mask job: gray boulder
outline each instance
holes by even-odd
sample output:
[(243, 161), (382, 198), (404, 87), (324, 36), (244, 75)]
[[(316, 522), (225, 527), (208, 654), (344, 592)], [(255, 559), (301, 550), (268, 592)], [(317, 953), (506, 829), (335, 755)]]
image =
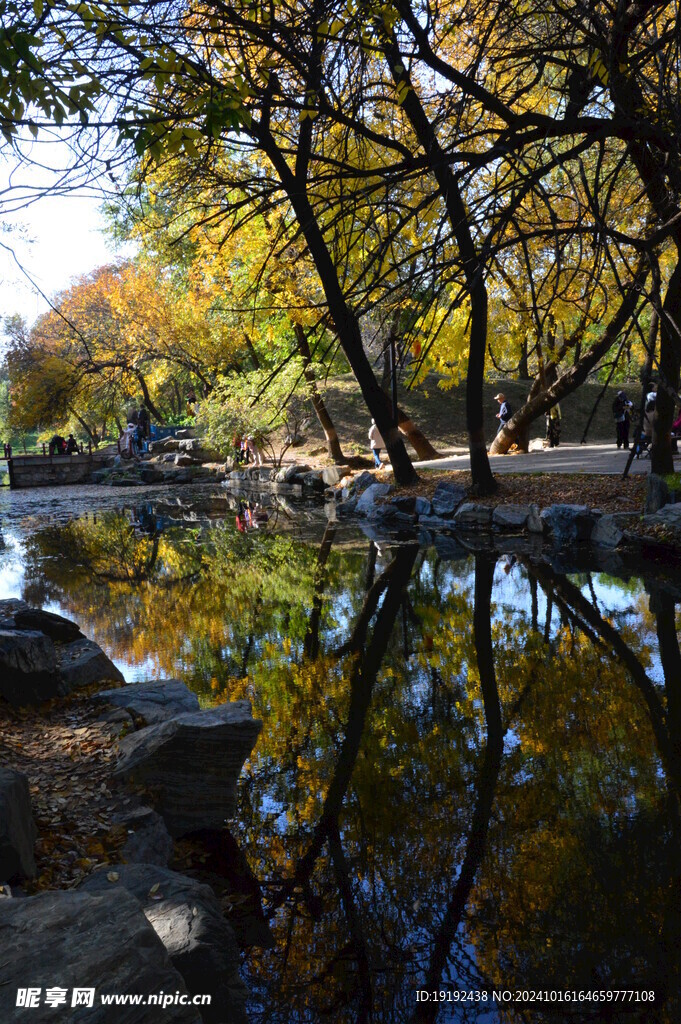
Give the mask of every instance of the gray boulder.
[[(193, 879), (162, 867), (145, 864), (125, 864), (101, 869), (90, 876), (80, 885), (79, 890), (94, 894), (120, 893), (124, 889), (138, 900), (148, 921), (165, 947), (173, 965), (182, 977), (191, 995), (209, 993), (213, 996), (211, 1006), (200, 1008), (205, 1024), (246, 1022), (245, 1005), (247, 990), (239, 974), (239, 952), (232, 928), (224, 918), (218, 900), (210, 887)], [(119, 876), (111, 882), (111, 874)]]
[[(0, 899), (0, 941), (3, 951), (3, 984), (0, 990), (0, 1019), (7, 1024), (26, 1021), (53, 1022), (60, 1017), (72, 1024), (143, 1024), (161, 1020), (166, 1024), (202, 1024), (197, 1009), (187, 1005), (172, 1005), (151, 1009), (145, 1005), (104, 1006), (100, 997), (106, 994), (155, 994), (161, 992), (188, 995), (184, 980), (172, 964), (163, 943), (147, 919), (138, 900), (122, 887), (97, 895), (77, 891), (48, 892), (26, 899)], [(34, 1008), (15, 1007), (18, 988), (36, 988), (41, 990), (40, 1005)], [(56, 987), (67, 990), (65, 1006), (54, 1008), (44, 1003), (45, 990)], [(74, 989), (96, 989), (93, 1005), (71, 1007)]]
[(130, 713), (134, 720), (140, 720), (142, 725), (146, 726), (167, 720), (179, 714), (199, 711), (199, 699), (181, 680), (171, 679), (129, 684), (121, 688), (101, 691), (93, 696), (93, 701), (123, 709)]
[(586, 505), (562, 504), (555, 504), (541, 512), (541, 518), (552, 535), (554, 542), (560, 545), (590, 539), (594, 527), (600, 515), (591, 511)]
[(322, 477), (325, 485), (332, 487), (337, 485), (343, 477), (347, 476), (350, 472), (349, 468), (344, 466), (334, 466), (325, 467), (322, 471)]
[(18, 609), (13, 616), (16, 628), (23, 630), (35, 630), (42, 633), (57, 642), (70, 642), (84, 637), (81, 631), (76, 623), (57, 614), (35, 608)]
[(37, 834), (32, 814), (28, 780), (26, 776), (14, 770), (0, 767), (0, 884), (16, 877), (33, 878), (36, 870), (33, 850), (35, 839)]
[(261, 722), (253, 719), (249, 701), (238, 701), (201, 711), (182, 715), (125, 736), (120, 743), (120, 759), (116, 771), (117, 776), (149, 787), (155, 807), (163, 817), (172, 836), (179, 836), (202, 827), (220, 827), (234, 812), (236, 801), (236, 783), (244, 762), (251, 752), (262, 726)]
[(284, 471), (283, 478), (283, 482), (290, 483), (296, 482), (297, 478), (301, 478), (307, 473), (311, 472), (311, 466), (304, 464), (298, 464), (287, 467)]
[(493, 525), (500, 529), (522, 529), (526, 526), (528, 519), (531, 514), (530, 506), (510, 503), (497, 506), (493, 511), (492, 519)]
[(432, 512), (432, 505), (429, 499), (421, 496), (415, 497), (414, 506), (414, 513), (419, 516), (430, 515)]
[(313, 470), (302, 475), (301, 480), (304, 489), (312, 492), (321, 493), (325, 488), (325, 484), (322, 476), (322, 472), (317, 470)]
[(375, 478), (373, 473), (365, 470), (353, 478), (351, 482), (352, 489), (355, 493), (359, 493), (365, 490), (374, 483)]
[(590, 539), (592, 544), (600, 547), (611, 548), (615, 548), (624, 540), (623, 520), (628, 521), (631, 517), (627, 514), (607, 514), (602, 516), (595, 525), (592, 531)]
[(466, 493), (464, 488), (457, 484), (444, 481), (438, 484), (432, 498), (432, 506), (433, 512), (437, 515), (447, 517), (453, 515), (456, 509), (461, 503), (465, 499)]
[(454, 521), (458, 527), (466, 529), (469, 528), (487, 528), (491, 526), (492, 518), (492, 509), (488, 507), (471, 502), (460, 505), (455, 514)]
[(9, 629), (0, 629), (0, 696), (12, 704), (19, 705), (37, 703), (68, 692), (60, 674), (55, 647), (51, 639), (38, 631)]
[(60, 646), (57, 650), (57, 659), (67, 692), (86, 686), (94, 682), (107, 681), (125, 682), (124, 677), (121, 673), (95, 642), (85, 639)]
[(174, 458), (174, 463), (176, 466), (184, 468), (193, 466), (200, 465), (200, 460), (186, 453), (177, 453)]
[(359, 497), (356, 508), (357, 513), (365, 515), (374, 508), (377, 498), (386, 496), (391, 492), (392, 488), (389, 484), (376, 482), (367, 487)]
[(140, 806), (133, 809), (115, 814), (113, 820), (127, 829), (128, 837), (121, 851), (122, 859), (127, 863), (146, 863), (164, 867), (168, 865), (173, 855), (173, 842), (161, 817), (149, 806)]

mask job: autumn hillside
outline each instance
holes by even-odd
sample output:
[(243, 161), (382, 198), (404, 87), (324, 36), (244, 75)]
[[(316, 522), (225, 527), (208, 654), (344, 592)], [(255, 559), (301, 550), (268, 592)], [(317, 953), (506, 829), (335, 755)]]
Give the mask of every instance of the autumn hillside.
[[(465, 424), (465, 385), (446, 391), (439, 389), (436, 377), (432, 377), (412, 393), (400, 387), (399, 401), (434, 443), (440, 448), (467, 443)], [(359, 388), (350, 375), (329, 378), (325, 398), (343, 444), (349, 454), (357, 454), (353, 446), (366, 452), (366, 437), (369, 421)], [(561, 438), (567, 442), (580, 442), (587, 421), (602, 389), (602, 384), (587, 382), (561, 403), (563, 429)], [(501, 391), (509, 398), (514, 410), (518, 409), (529, 392), (530, 382), (498, 380), (484, 385), (484, 396), (487, 434), (491, 437), (496, 428), (494, 395)], [(613, 399), (620, 385), (609, 387), (599, 404), (587, 437), (588, 441), (614, 440), (614, 426), (611, 408)], [(316, 420), (307, 429), (304, 450), (323, 444), (323, 435)], [(625, 391), (637, 407), (642, 388), (636, 383), (625, 385)], [(544, 417), (533, 424), (532, 437), (544, 437)]]

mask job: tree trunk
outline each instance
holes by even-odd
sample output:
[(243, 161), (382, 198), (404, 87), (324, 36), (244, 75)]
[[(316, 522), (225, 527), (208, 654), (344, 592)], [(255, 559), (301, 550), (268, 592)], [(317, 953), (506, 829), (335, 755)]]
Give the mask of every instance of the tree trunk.
[(676, 264), (667, 288), (660, 318), (660, 356), (659, 365), (660, 375), (653, 426), (653, 439), (651, 449), (651, 472), (662, 475), (674, 473), (674, 464), (671, 440), (671, 431), (676, 397), (678, 393), (681, 361), (681, 247), (679, 247)]
[(425, 153), (443, 199), (458, 247), (471, 304), (471, 322), (468, 369), (466, 383), (466, 413), (473, 492), (482, 495), (493, 494), (497, 488), (486, 450), (483, 419), (483, 389), (487, 334), (488, 301), (484, 275), (484, 263), (479, 257), (471, 231), (469, 216), (456, 177), (452, 172), (448, 158), (440, 145), (433, 127), (405, 71), (403, 59), (393, 33), (383, 49), (396, 85), (403, 84), (409, 87), (402, 103), (402, 107)]
[(155, 418), (159, 424), (163, 424), (165, 420), (163, 415), (152, 400), (144, 377), (139, 370), (133, 368), (133, 373), (140, 385), (142, 392), (145, 406)]
[(320, 279), (331, 319), (334, 325), (340, 344), (363, 394), (370, 416), (374, 419), (384, 440), (397, 484), (407, 486), (417, 482), (418, 478), (397, 428), (392, 422), (388, 403), (373, 372), (364, 348), (357, 316), (347, 303), (330, 253), (306, 191), (304, 181), (299, 181), (266, 126), (253, 125), (258, 143), (270, 160), (290, 201)]
[(311, 400), (316, 415), (324, 433), (327, 446), (328, 454), (335, 464), (342, 464), (348, 462), (342, 451), (335, 426), (317, 386), (308, 340), (303, 326), (299, 324), (294, 324), (294, 331), (299, 352), (303, 361), (303, 373), (311, 389)]

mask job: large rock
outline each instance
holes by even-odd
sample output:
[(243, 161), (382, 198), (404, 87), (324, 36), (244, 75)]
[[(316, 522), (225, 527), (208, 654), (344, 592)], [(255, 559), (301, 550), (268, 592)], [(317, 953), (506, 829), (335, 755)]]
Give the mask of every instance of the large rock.
[(178, 714), (199, 711), (198, 697), (180, 680), (172, 679), (129, 684), (121, 688), (101, 691), (92, 697), (95, 702), (102, 703), (126, 710), (135, 720), (139, 720), (144, 727), (170, 719)]
[(356, 508), (357, 513), (366, 515), (374, 508), (377, 498), (386, 496), (391, 492), (392, 488), (390, 484), (376, 482), (367, 487), (363, 492), (358, 500)]
[(607, 514), (602, 516), (595, 525), (592, 531), (590, 539), (593, 544), (600, 547), (611, 548), (615, 548), (624, 540), (623, 520), (628, 521), (631, 517), (627, 514), (621, 514)]
[(301, 476), (301, 481), (302, 485), (305, 490), (320, 493), (324, 491), (326, 485), (323, 480), (322, 471), (317, 470), (313, 470)]
[(350, 471), (348, 467), (344, 466), (337, 466), (328, 466), (323, 468), (322, 473), (322, 477), (323, 481), (326, 486), (336, 486), (344, 476), (349, 475)]
[(32, 878), (35, 874), (35, 864), (33, 848), (37, 832), (33, 821), (28, 781), (25, 775), (7, 768), (0, 768), (0, 884), (16, 877), (23, 878)]
[[(48, 892), (26, 899), (0, 899), (0, 942), (3, 965), (0, 993), (0, 1020), (7, 1024), (31, 1021), (52, 1023), (60, 1018), (73, 1024), (141, 1024), (159, 1021), (169, 1024), (202, 1024), (197, 1009), (187, 1005), (148, 1006), (140, 1005), (102, 1005), (102, 995), (131, 994), (149, 995), (161, 993), (188, 995), (184, 980), (172, 964), (163, 943), (145, 916), (139, 900), (118, 886), (110, 892), (95, 895), (85, 892)], [(18, 989), (39, 989), (39, 1005), (29, 1008), (16, 1006)], [(95, 989), (93, 1005), (71, 1006), (75, 990)], [(64, 992), (64, 1003), (56, 1008), (45, 1003), (46, 990), (58, 988)]]
[(114, 821), (125, 827), (128, 837), (121, 851), (121, 857), (127, 863), (143, 863), (166, 867), (172, 858), (174, 847), (173, 841), (160, 815), (148, 806), (140, 806), (135, 808), (115, 814)]
[(62, 676), (68, 692), (74, 689), (86, 686), (94, 682), (107, 681), (113, 681), (124, 682), (124, 677), (96, 643), (87, 639), (83, 639), (59, 647), (57, 651), (57, 657)]
[[(147, 919), (167, 950), (172, 964), (182, 976), (191, 995), (209, 993), (212, 997), (211, 1006), (200, 1009), (205, 1023), (210, 1024), (246, 1022), (245, 1005), (247, 990), (239, 975), (239, 952), (232, 928), (224, 918), (218, 900), (210, 887), (188, 877), (162, 867), (145, 864), (124, 864), (104, 868), (91, 875), (81, 884), (80, 889), (93, 894), (108, 894), (125, 890), (139, 900)], [(113, 875), (119, 876), (111, 881)]]
[(354, 493), (357, 494), (365, 490), (373, 484), (375, 480), (374, 474), (366, 470), (351, 479), (351, 487)]
[(458, 527), (466, 529), (487, 528), (491, 525), (492, 517), (492, 511), (489, 507), (468, 502), (460, 505), (455, 514), (454, 519), (455, 523)]
[(0, 697), (15, 705), (32, 704), (65, 694), (67, 690), (60, 674), (55, 647), (51, 639), (37, 631), (6, 629), (0, 629)]
[(83, 635), (79, 627), (76, 623), (57, 614), (34, 608), (25, 608), (17, 611), (14, 615), (14, 621), (17, 628), (23, 630), (34, 630), (42, 633), (54, 641), (62, 643), (82, 639)]
[(554, 504), (541, 512), (541, 518), (553, 536), (554, 542), (560, 545), (590, 539), (594, 527), (600, 515), (593, 512), (585, 505), (565, 504)]
[(493, 525), (500, 529), (524, 529), (531, 514), (530, 506), (518, 504), (509, 503), (497, 506), (493, 511), (492, 519)]
[(457, 484), (446, 481), (442, 481), (437, 486), (432, 498), (432, 507), (433, 511), (436, 515), (445, 517), (452, 516), (457, 508), (465, 498), (466, 494), (465, 489)]
[(156, 808), (163, 817), (171, 835), (178, 836), (203, 827), (220, 827), (234, 812), (236, 800), (236, 783), (245, 759), (249, 756), (262, 726), (261, 722), (253, 719), (249, 701), (238, 701), (190, 714), (184, 714), (157, 725), (153, 725), (124, 737), (120, 745), (120, 760), (116, 770), (118, 776), (148, 786)]

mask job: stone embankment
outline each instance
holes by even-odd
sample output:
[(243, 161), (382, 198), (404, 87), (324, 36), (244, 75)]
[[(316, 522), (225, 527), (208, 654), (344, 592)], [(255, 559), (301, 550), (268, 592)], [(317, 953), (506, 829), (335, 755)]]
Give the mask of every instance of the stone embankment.
[(335, 501), (335, 514), (339, 519), (359, 517), (388, 533), (407, 530), (415, 532), (422, 542), (429, 543), (435, 534), (442, 531), (458, 536), (465, 545), (468, 536), (478, 533), (505, 535), (522, 533), (544, 539), (559, 548), (582, 542), (608, 549), (631, 547), (651, 553), (667, 550), (681, 553), (681, 491), (672, 491), (663, 479), (652, 474), (649, 478), (645, 512), (604, 512), (583, 504), (557, 503), (541, 508), (535, 503), (516, 503), (488, 504), (482, 499), (471, 500), (465, 488), (456, 482), (440, 481), (431, 496), (400, 495), (389, 481), (377, 481), (373, 473), (366, 471), (341, 482), (331, 494)]
[[(120, 686), (124, 678), (98, 646), (84, 637), (76, 623), (17, 601), (0, 601), (0, 700), (20, 708), (24, 723), (35, 713), (37, 730), (77, 688), (111, 681), (120, 685), (90, 693), (85, 702), (92, 717), (111, 730), (112, 742), (118, 743), (118, 758), (101, 790), (118, 796), (117, 826), (125, 835), (117, 863), (106, 858), (73, 889), (52, 889), (30, 896), (30, 881), (40, 869), (33, 852), (38, 836), (30, 792), (37, 778), (49, 786), (52, 780), (24, 758), (21, 772), (10, 764), (0, 767), (0, 940), (4, 951), (0, 1011), (2, 1021), (16, 1020), (18, 989), (64, 989), (70, 1004), (75, 989), (96, 989), (95, 1004), (82, 1019), (103, 1022), (164, 1020), (200, 1024), (222, 1024), (245, 1021), (246, 989), (238, 973), (239, 951), (234, 930), (224, 916), (220, 900), (211, 887), (168, 867), (175, 853), (175, 838), (220, 834), (235, 811), (237, 778), (262, 729), (246, 700), (201, 710), (195, 695), (176, 679)], [(102, 1006), (100, 993), (152, 995), (162, 990), (188, 998), (154, 1012), (145, 1007)], [(42, 1000), (30, 1013), (35, 1021), (51, 1020), (55, 1009)], [(192, 1006), (190, 996), (211, 995), (211, 1005)], [(36, 745), (36, 759), (44, 752)]]

